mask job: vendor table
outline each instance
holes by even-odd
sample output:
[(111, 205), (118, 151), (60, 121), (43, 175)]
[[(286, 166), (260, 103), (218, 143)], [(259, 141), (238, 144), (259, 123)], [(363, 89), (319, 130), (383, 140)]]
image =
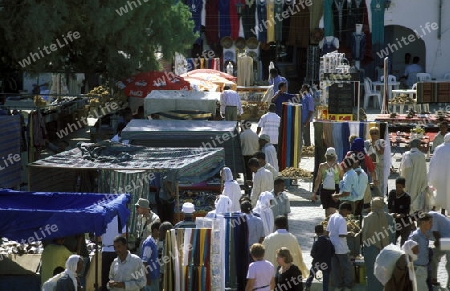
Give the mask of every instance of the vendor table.
[(220, 92), (201, 92), (195, 91), (173, 90), (153, 90), (144, 100), (144, 112), (146, 116), (156, 113), (167, 112), (176, 110), (195, 111), (200, 111), (210, 113), (214, 116), (216, 112), (217, 104), (220, 100)]
[[(414, 99), (416, 100), (416, 102), (412, 104), (402, 103), (397, 103), (395, 104), (391, 103), (388, 105), (392, 106), (392, 112), (394, 113), (396, 112), (396, 108), (397, 104), (400, 108), (399, 114), (400, 113), (404, 113), (404, 105), (413, 106), (415, 110), (420, 112), (421, 110), (421, 105), (417, 104), (417, 98), (413, 98), (415, 97), (413, 96), (417, 94), (417, 91), (412, 89), (408, 89), (404, 90), (399, 89), (397, 90), (392, 90), (393, 97), (395, 97), (398, 95), (405, 94), (409, 96), (409, 98)], [(429, 113), (429, 108), (428, 104), (424, 104), (424, 110)]]
[[(273, 90), (269, 90), (273, 87), (271, 86), (237, 86), (237, 92), (240, 96), (243, 101), (267, 102), (271, 101), (269, 100), (273, 94)], [(272, 94), (268, 93), (272, 91)]]
[[(404, 132), (400, 132), (399, 136), (398, 134), (393, 132), (389, 134), (390, 143), (394, 153), (395, 155), (396, 149), (397, 149), (402, 145), (400, 144), (405, 144), (406, 147), (409, 148), (409, 144), (411, 140), (410, 135), (410, 133)], [(421, 145), (419, 149), (424, 153), (428, 155), (429, 155), (430, 151), (430, 144), (434, 139), (437, 133), (435, 133), (427, 132), (421, 139)]]
[(403, 124), (408, 123), (428, 125), (435, 125), (442, 121), (446, 120), (446, 121), (450, 122), (450, 117), (448, 116), (447, 115), (444, 119), (440, 119), (434, 114), (419, 114), (411, 118), (407, 118), (407, 114), (398, 114), (394, 117), (391, 117), (390, 114), (379, 114), (375, 119), (375, 121), (380, 121), (387, 122), (391, 125), (392, 124)]

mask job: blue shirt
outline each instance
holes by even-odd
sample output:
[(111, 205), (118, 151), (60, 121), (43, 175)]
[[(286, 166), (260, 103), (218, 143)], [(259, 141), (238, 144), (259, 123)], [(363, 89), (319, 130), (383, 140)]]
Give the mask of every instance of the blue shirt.
[(286, 84), (286, 91), (288, 91), (288, 84), (287, 79), (279, 75), (274, 78), (270, 78), (269, 80), (269, 84), (272, 85), (273, 85), (273, 91), (276, 92), (280, 89), (278, 87), (281, 82), (287, 83)]
[(250, 246), (255, 243), (259, 243), (260, 238), (265, 236), (264, 228), (263, 223), (260, 217), (255, 216), (255, 215), (251, 213), (249, 214), (244, 214), (245, 216), (248, 227), (248, 246)]
[(150, 236), (144, 240), (144, 241), (142, 245), (142, 253), (141, 257), (143, 262), (147, 263), (146, 269), (147, 271), (147, 279), (150, 281), (159, 278), (160, 270), (160, 265), (158, 261), (158, 249), (157, 244), (154, 238)]
[(409, 239), (413, 240), (418, 243), (419, 251), (418, 258), (414, 263), (415, 266), (426, 266), (428, 265), (430, 261), (429, 256), (429, 251), (428, 249), (429, 245), (429, 241), (428, 237), (423, 234), (420, 230), (419, 228), (410, 234)]
[(445, 216), (435, 211), (430, 211), (429, 213), (433, 218), (433, 223), (431, 231), (434, 232), (439, 232), (442, 238), (450, 238), (450, 220)]
[(301, 102), (302, 106), (302, 123), (305, 123), (310, 113), (310, 112), (314, 112), (314, 100), (311, 94), (307, 93), (308, 94), (303, 95)]
[(358, 196), (358, 176), (354, 169), (352, 169), (344, 173), (343, 179), (340, 183), (340, 193), (349, 192), (351, 196), (341, 197), (340, 200), (355, 201), (357, 200)]
[(282, 103), (292, 101), (290, 100), (296, 97), (296, 94), (284, 93), (280, 93), (276, 98), (274, 102), (273, 102), (276, 106), (276, 114), (281, 117), (282, 115)]

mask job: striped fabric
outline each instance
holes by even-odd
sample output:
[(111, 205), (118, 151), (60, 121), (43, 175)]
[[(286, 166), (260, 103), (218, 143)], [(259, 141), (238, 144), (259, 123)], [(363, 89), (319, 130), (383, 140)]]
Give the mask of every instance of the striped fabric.
[(278, 148), (278, 157), (280, 165), (280, 172), (287, 167), (293, 167), (298, 168), (301, 159), (302, 141), (301, 107), (301, 104), (286, 103), (282, 103), (282, 115), (280, 127), (280, 142)]
[(0, 146), (0, 188), (13, 188), (19, 186), (21, 179), (21, 154), (20, 150), (21, 132), (20, 115), (15, 115), (13, 116), (0, 116), (0, 127), (2, 131)]

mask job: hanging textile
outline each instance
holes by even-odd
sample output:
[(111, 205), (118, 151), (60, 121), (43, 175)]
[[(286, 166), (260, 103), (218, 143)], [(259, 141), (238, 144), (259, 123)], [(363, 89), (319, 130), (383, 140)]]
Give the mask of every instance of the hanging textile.
[[(350, 149), (350, 145), (348, 141), (350, 134), (354, 134), (355, 131), (359, 131), (359, 135), (356, 137), (360, 137), (366, 140), (369, 138), (369, 128), (376, 126), (380, 129), (380, 136), (384, 136), (385, 141), (384, 156), (383, 181), (379, 181), (383, 185), (387, 185), (387, 181), (389, 176), (391, 165), (391, 153), (388, 129), (388, 124), (380, 122), (344, 122), (322, 121), (318, 121), (313, 123), (315, 135), (315, 140), (314, 144), (316, 145), (315, 156), (315, 168), (314, 173), (317, 174), (317, 170), (320, 163), (325, 162), (325, 156), (324, 158), (325, 149), (329, 147), (334, 147), (338, 156), (338, 162), (342, 160), (345, 155)], [(316, 146), (320, 145), (320, 149), (321, 150)], [(330, 138), (330, 134), (333, 136)]]
[(130, 218), (130, 224), (129, 229), (130, 233), (134, 233), (135, 229), (136, 217), (137, 217), (135, 205), (140, 198), (144, 198), (151, 201), (150, 197), (148, 195), (149, 184), (152, 180), (153, 175), (151, 171), (141, 170), (107, 170), (103, 169), (99, 170), (98, 185), (98, 193), (116, 193), (118, 194), (127, 193), (131, 194), (131, 198), (130, 203), (133, 207), (130, 208), (131, 213)]
[(225, 287), (234, 290), (245, 290), (246, 278), (249, 262), (248, 237), (248, 227), (247, 223), (242, 223), (243, 218), (240, 213), (229, 213), (225, 214), (224, 213), (225, 225)]
[[(282, 24), (283, 28), (282, 29), (282, 42), (286, 43), (288, 41), (289, 37), (290, 25), (291, 21), (291, 17), (287, 17), (283, 19)], [(285, 0), (284, 3), (283, 9), (284, 13), (288, 13), (289, 16), (292, 12), (290, 11), (293, 11), (294, 0)]]
[(220, 0), (219, 3), (219, 20), (220, 18), (219, 27), (219, 33), (220, 37), (218, 38), (222, 39), (224, 37), (229, 36), (231, 35), (231, 31), (230, 14), (229, 15), (230, 8), (229, 3), (230, 5), (230, 0)]
[(310, 25), (311, 25), (310, 29), (311, 33), (314, 29), (319, 28), (319, 23), (322, 16), (324, 12), (324, 0), (314, 0), (313, 2), (312, 0), (312, 5), (310, 7)]
[[(372, 38), (371, 36), (372, 44), (372, 50), (376, 52), (381, 50), (384, 43), (384, 22), (385, 4), (385, 0), (372, 0), (371, 4), (372, 24)], [(374, 66), (380, 66), (384, 60), (380, 58), (374, 58)]]
[(280, 165), (280, 171), (288, 167), (293, 167), (298, 168), (301, 159), (302, 139), (301, 109), (301, 104), (285, 103), (282, 104), (282, 114), (281, 118), (279, 139), (278, 148), (278, 158)]
[(334, 35), (334, 31), (333, 12), (333, 6), (334, 0), (323, 0), (324, 14), (324, 31), (325, 29), (324, 35), (329, 36)]
[(230, 34), (232, 39), (235, 40), (239, 35), (239, 28), (240, 22), (239, 17), (237, 13), (236, 4), (241, 0), (229, 0), (229, 11), (231, 34)]
[(275, 21), (274, 10), (274, 1), (276, 0), (266, 0), (267, 2), (267, 18), (268, 22), (267, 29), (267, 43), (274, 42), (275, 40), (275, 30), (274, 26), (276, 19)]
[[(278, 18), (280, 17), (274, 19), (275, 23), (275, 41), (277, 42), (281, 42), (282, 40), (282, 32), (283, 20), (280, 21)], [(274, 15), (282, 15), (283, 9), (283, 0), (274, 0)]]
[(207, 0), (205, 4), (205, 12), (206, 16), (205, 23), (205, 35), (207, 39), (208, 45), (212, 45), (220, 43), (219, 42), (219, 21), (218, 23), (219, 15), (219, 0)]
[(303, 3), (296, 3), (293, 8), (294, 13), (290, 16), (291, 20), (290, 23), (288, 44), (293, 46), (305, 48), (309, 45), (310, 34), (309, 29), (310, 31), (310, 19), (308, 7), (303, 5)]
[(21, 119), (21, 115), (12, 115), (14, 116), (5, 115), (0, 117), (0, 127), (2, 131), (2, 137), (0, 145), (0, 156), (4, 158), (0, 163), (0, 188), (13, 188), (20, 185), (22, 164), (21, 157), (21, 138), (22, 132)]
[(246, 0), (245, 3), (246, 5), (243, 10), (241, 17), (243, 25), (244, 33), (245, 38), (247, 39), (251, 37), (258, 37), (255, 33), (256, 18), (255, 17), (256, 9), (256, 5), (255, 1), (259, 1), (257, 0)]
[[(201, 21), (202, 17), (201, 17), (203, 6), (203, 0), (186, 0), (185, 3), (188, 6), (191, 13), (193, 22), (194, 22), (194, 26), (193, 30), (196, 34), (196, 32), (200, 32), (201, 26)], [(199, 37), (195, 42), (195, 43), (200, 45), (202, 41), (201, 37)]]
[(256, 8), (257, 10), (257, 22), (256, 29), (258, 32), (257, 38), (260, 42), (265, 43), (267, 42), (267, 5), (266, 0), (256, 0), (257, 4)]
[(344, 37), (345, 37), (344, 29), (346, 26), (347, 16), (348, 15), (344, 14), (344, 9), (346, 13), (347, 11), (347, 0), (334, 0), (332, 5), (333, 15), (334, 29), (334, 33), (333, 35), (337, 36), (342, 43), (345, 43)]
[(245, 55), (245, 56), (238, 57), (237, 69), (237, 76), (238, 86), (252, 86), (254, 82), (253, 63), (253, 58), (249, 56)]

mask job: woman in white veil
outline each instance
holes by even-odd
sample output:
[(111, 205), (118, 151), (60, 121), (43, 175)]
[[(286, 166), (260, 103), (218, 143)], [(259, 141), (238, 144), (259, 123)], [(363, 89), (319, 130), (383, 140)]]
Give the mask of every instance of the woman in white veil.
[(272, 202), (276, 200), (275, 199), (272, 193), (268, 191), (266, 191), (261, 193), (259, 197), (255, 207), (253, 210), (254, 213), (258, 213), (263, 223), (264, 228), (265, 236), (267, 236), (273, 232), (274, 224), (274, 218), (272, 208), (271, 210)]

